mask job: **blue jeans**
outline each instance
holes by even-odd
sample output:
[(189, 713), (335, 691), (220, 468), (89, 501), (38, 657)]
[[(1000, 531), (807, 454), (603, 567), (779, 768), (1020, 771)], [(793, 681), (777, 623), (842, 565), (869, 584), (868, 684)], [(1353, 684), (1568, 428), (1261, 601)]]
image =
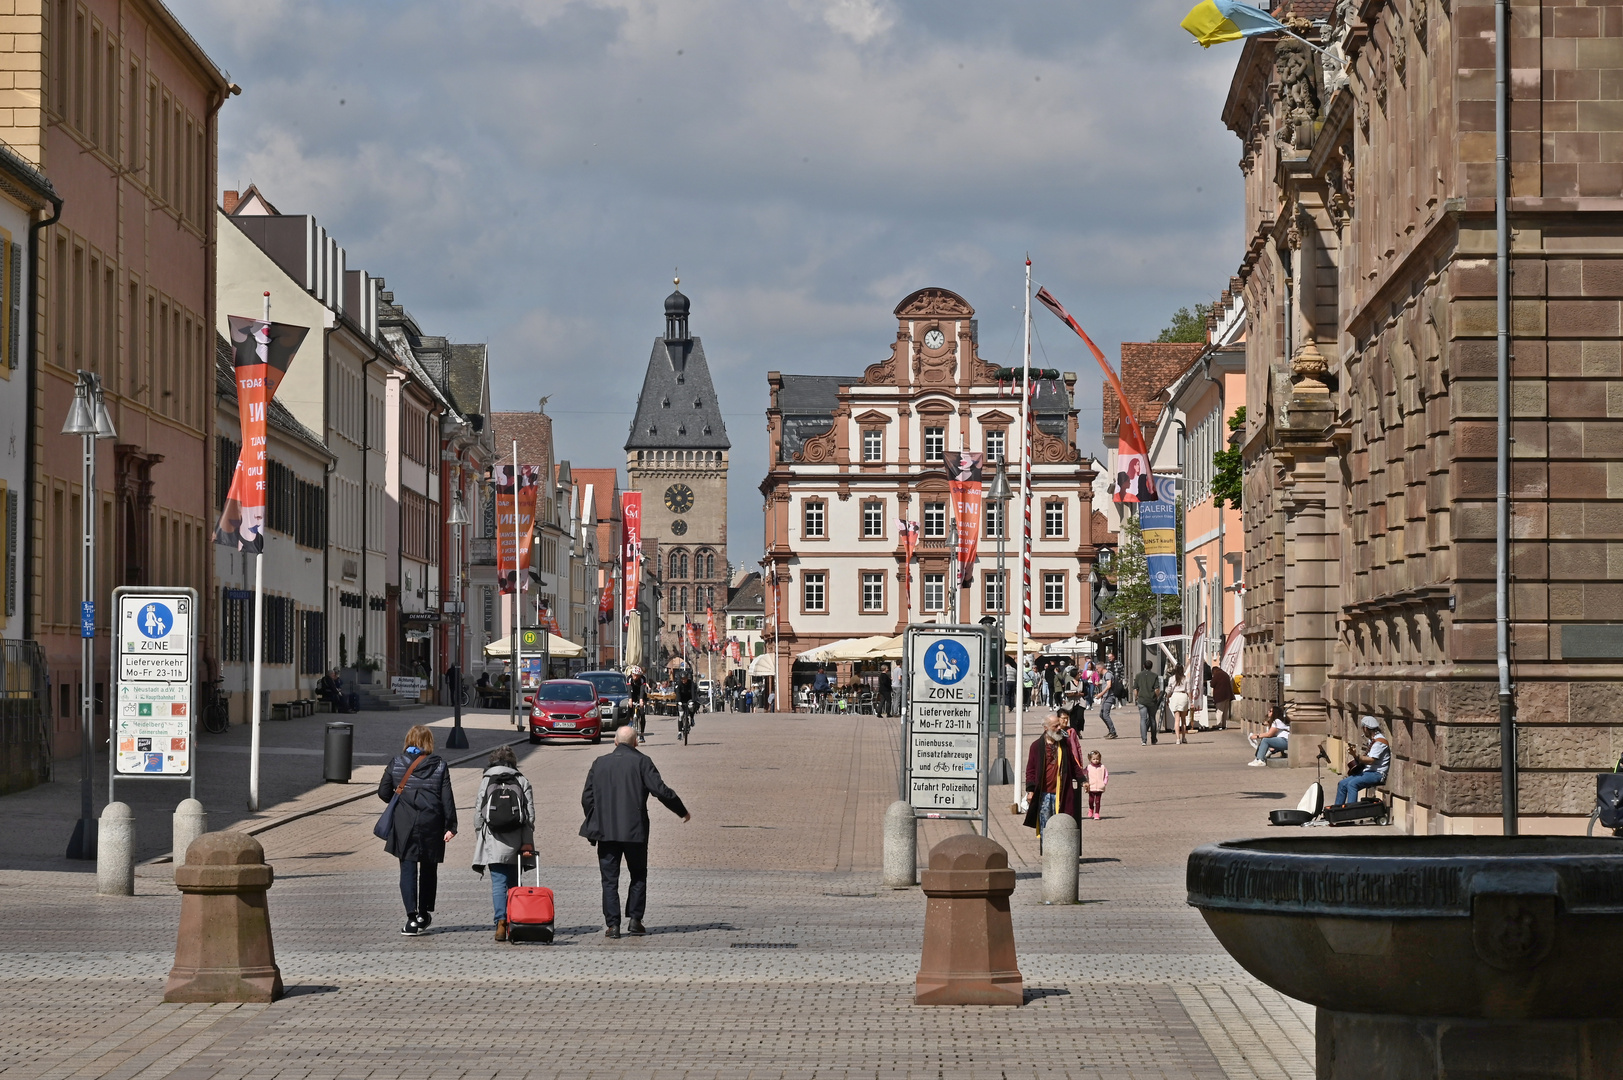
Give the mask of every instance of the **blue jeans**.
[(1343, 777), (1337, 784), (1336, 805), (1345, 805), (1358, 800), (1362, 789), (1379, 786), (1386, 779), (1383, 775), (1373, 772), (1365, 772), (1360, 774)]
[(1288, 736), (1276, 736), (1274, 737), (1267, 737), (1259, 739), (1256, 752), (1256, 760), (1265, 760), (1269, 753), (1276, 750), (1288, 756)]
[(1039, 806), (1039, 836), (1046, 828), (1047, 821), (1057, 812), (1056, 794), (1050, 792), (1042, 794)]
[(519, 869), (516, 863), (508, 864), (491, 864), (487, 866), (490, 876), (494, 917), (494, 921), (499, 922), (506, 918), (507, 910), (507, 892), (519, 883)]
[(1146, 744), (1158, 741), (1151, 706), (1144, 704), (1139, 704), (1141, 742)]

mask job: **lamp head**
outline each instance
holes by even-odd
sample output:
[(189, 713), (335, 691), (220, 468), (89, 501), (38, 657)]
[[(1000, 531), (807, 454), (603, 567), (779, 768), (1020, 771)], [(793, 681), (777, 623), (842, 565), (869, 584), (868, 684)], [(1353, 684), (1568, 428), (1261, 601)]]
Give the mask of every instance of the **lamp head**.
[(464, 527), (471, 524), (461, 499), (453, 499), (452, 508), (447, 524), (453, 527)]
[(1005, 503), (1011, 499), (1012, 495), (1004, 463), (1000, 461), (995, 472), (986, 497), (993, 502)]

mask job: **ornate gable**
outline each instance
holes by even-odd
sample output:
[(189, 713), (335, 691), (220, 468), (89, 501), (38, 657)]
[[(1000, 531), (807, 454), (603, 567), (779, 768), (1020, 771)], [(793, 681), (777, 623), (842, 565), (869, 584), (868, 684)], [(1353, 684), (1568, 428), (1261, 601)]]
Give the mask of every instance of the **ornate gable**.
[(930, 287), (918, 290), (902, 300), (894, 310), (895, 317), (906, 320), (935, 317), (951, 319), (972, 318), (975, 310), (961, 297), (946, 289)]

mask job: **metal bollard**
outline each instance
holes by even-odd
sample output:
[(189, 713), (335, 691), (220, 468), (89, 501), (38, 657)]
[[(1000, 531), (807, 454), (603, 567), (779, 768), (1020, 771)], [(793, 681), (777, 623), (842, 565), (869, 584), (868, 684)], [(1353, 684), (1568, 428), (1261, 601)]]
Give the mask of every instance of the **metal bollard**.
[(353, 725), (341, 722), (331, 722), (326, 725), (324, 764), (324, 779), (328, 782), (347, 783), (351, 778), (353, 766)]
[(911, 887), (917, 883), (917, 828), (913, 809), (907, 801), (897, 800), (888, 807), (884, 817), (883, 854), (883, 884), (896, 889)]
[(178, 804), (173, 816), (171, 857), (173, 865), (177, 868), (184, 864), (185, 853), (195, 839), (207, 831), (207, 814), (199, 800), (188, 798)]
[(1067, 814), (1054, 814), (1048, 821), (1043, 833), (1042, 870), (1042, 899), (1045, 904), (1075, 904), (1078, 900), (1079, 879), (1080, 833), (1077, 820)]
[(99, 820), (97, 856), (97, 893), (103, 895), (133, 896), (133, 816), (131, 808), (123, 802), (111, 802), (104, 809)]

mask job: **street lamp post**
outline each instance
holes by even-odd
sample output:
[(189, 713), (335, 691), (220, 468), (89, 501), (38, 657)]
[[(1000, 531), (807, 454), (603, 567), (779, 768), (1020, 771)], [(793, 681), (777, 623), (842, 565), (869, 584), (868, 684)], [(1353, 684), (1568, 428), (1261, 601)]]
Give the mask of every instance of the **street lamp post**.
[(97, 854), (97, 829), (93, 801), (95, 636), (96, 632), (95, 582), (96, 534), (95, 440), (115, 438), (117, 434), (107, 409), (100, 376), (80, 369), (72, 403), (61, 434), (81, 436), (83, 452), (83, 538), (81, 554), (82, 597), (81, 616), (81, 811), (65, 856), (77, 860), (94, 860)]
[(461, 537), (463, 528), (471, 523), (465, 511), (461, 495), (459, 491), (452, 502), (452, 508), (447, 523), (451, 531), (454, 610), (453, 634), (454, 640), (452, 669), (454, 673), (451, 689), (454, 713), (454, 725), (446, 740), (446, 747), (450, 749), (464, 749), (469, 746), (462, 724), (462, 694), (463, 672), (461, 667), (464, 605), (461, 558)]
[[(1005, 625), (1008, 596), (1007, 581), (1005, 569), (1005, 554), (1007, 527), (1007, 509), (1012, 496), (1004, 462), (1000, 460), (986, 497), (987, 501), (998, 508), (997, 557), (997, 578), (999, 585), (999, 601), (998, 626), (1000, 641), (1000, 654), (1006, 646)], [(1000, 706), (998, 734), (998, 754), (992, 764), (988, 781), (989, 785), (1014, 784), (1013, 768), (1006, 758), (1006, 734)], [(1000, 705), (1004, 680), (1003, 665), (999, 663), (996, 675)]]

